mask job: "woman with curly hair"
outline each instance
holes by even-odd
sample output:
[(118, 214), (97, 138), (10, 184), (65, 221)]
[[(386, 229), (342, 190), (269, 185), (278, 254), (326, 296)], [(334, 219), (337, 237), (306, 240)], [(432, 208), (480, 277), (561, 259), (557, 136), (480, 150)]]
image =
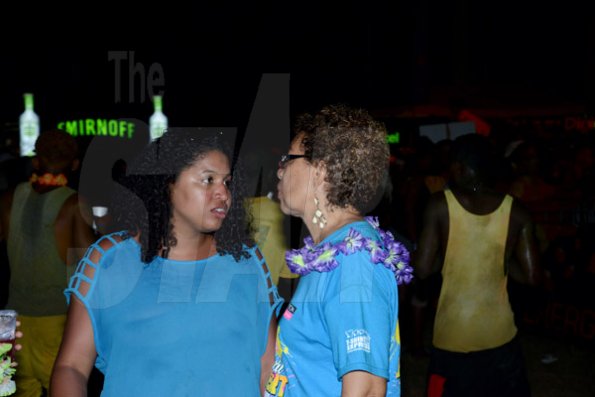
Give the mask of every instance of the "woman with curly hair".
[(121, 206), (115, 219), (125, 229), (101, 238), (90, 247), (66, 290), (70, 304), (64, 340), (54, 368), (51, 387), (51, 396), (86, 396), (86, 385), (93, 364), (105, 375), (102, 396), (260, 396), (274, 359), (275, 315), (281, 302), (260, 251), (251, 240), (242, 202), (242, 182), (237, 170), (231, 171), (231, 155), (221, 133), (197, 129), (172, 129), (148, 146), (120, 181), (125, 186), (117, 194)]
[(410, 281), (412, 270), (409, 266), (409, 253), (391, 234), (380, 229), (376, 219), (363, 217), (379, 202), (387, 178), (389, 154), (384, 127), (370, 117), (367, 112), (342, 106), (328, 106), (313, 115), (301, 116), (296, 126), (296, 134), (287, 154), (282, 157), (278, 171), (278, 193), (283, 213), (302, 218), (310, 234), (303, 248), (289, 251), (286, 257), (290, 269), (301, 276), (297, 289), (280, 322), (277, 333), (276, 360), (266, 390), (266, 396), (375, 396), (400, 394), (399, 362), (400, 346), (398, 323), (398, 283)]

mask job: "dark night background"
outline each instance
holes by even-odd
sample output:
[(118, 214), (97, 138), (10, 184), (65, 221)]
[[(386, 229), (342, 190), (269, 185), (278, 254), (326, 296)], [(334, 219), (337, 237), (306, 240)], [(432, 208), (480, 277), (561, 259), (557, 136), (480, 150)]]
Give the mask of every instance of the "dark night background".
[[(35, 94), (35, 112), (39, 115), (42, 130), (55, 127), (58, 121), (85, 118), (133, 118), (147, 122), (153, 110), (150, 96), (163, 91), (165, 112), (171, 126), (234, 126), (243, 134), (249, 119), (263, 73), (290, 74), (289, 115), (316, 109), (325, 104), (341, 102), (375, 111), (421, 106), (460, 109), (465, 108), (498, 110), (499, 114), (595, 118), (595, 20), (586, 1), (543, 2), (506, 0), (495, 2), (463, 0), (447, 1), (422, 0), (418, 1), (317, 3), (312, 1), (240, 3), (203, 1), (199, 4), (145, 3), (137, 6), (94, 2), (74, 3), (70, 6), (21, 4), (4, 5), (0, 30), (0, 150), (18, 131), (18, 119), (24, 108), (22, 93), (31, 92)], [(594, 330), (591, 307), (584, 314), (581, 331), (589, 332), (588, 348), (562, 338), (531, 334), (524, 344), (532, 387), (541, 392), (537, 397), (593, 395), (595, 366), (592, 349)], [(109, 189), (97, 181), (110, 182), (114, 143), (108, 139), (93, 162), (86, 158), (80, 180), (89, 181), (78, 190), (103, 206)], [(427, 360), (403, 355), (404, 396), (423, 395)], [(148, 93), (146, 79), (151, 67), (163, 71), (164, 83)], [(559, 357), (558, 364), (547, 366), (540, 361), (547, 352)], [(118, 75), (113, 57), (115, 53), (128, 55)], [(274, 107), (265, 120), (283, 120), (285, 112)], [(289, 123), (277, 131), (288, 141)], [(138, 73), (130, 73), (131, 68), (144, 71), (145, 82)]]
[(339, 101), (370, 108), (436, 103), (460, 106), (555, 106), (577, 103), (588, 111), (595, 105), (595, 55), (593, 22), (584, 6), (567, 2), (551, 5), (535, 2), (504, 1), (493, 3), (464, 1), (442, 2), (425, 0), (387, 4), (347, 2), (333, 6), (307, 2), (226, 3), (222, 2), (183, 6), (157, 2), (152, 8), (90, 3), (86, 8), (55, 9), (55, 5), (34, 7), (25, 5), (21, 11), (6, 13), (2, 27), (1, 80), (1, 122), (16, 122), (23, 109), (22, 93), (28, 91), (35, 93), (35, 108), (45, 130), (59, 119), (72, 119), (80, 116), (148, 118), (152, 110), (148, 93), (142, 96), (143, 85), (137, 73), (130, 92), (129, 62), (122, 62), (120, 85), (116, 86), (115, 62), (108, 59), (111, 51), (128, 51), (147, 73), (151, 65), (161, 66), (164, 74), (164, 110), (172, 125), (224, 125), (241, 127), (248, 120), (261, 73), (291, 73), (291, 112), (314, 108), (322, 104)]

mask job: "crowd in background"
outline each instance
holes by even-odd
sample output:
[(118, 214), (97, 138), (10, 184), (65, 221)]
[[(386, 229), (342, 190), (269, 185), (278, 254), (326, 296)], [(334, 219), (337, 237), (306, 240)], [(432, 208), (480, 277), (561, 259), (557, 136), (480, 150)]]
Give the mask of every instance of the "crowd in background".
[[(595, 296), (588, 291), (595, 285), (595, 190), (594, 165), (595, 137), (592, 131), (583, 132), (546, 128), (535, 128), (531, 123), (519, 126), (497, 124), (488, 138), (500, 161), (492, 168), (501, 190), (508, 192), (521, 201), (531, 213), (537, 228), (537, 237), (542, 258), (541, 264), (548, 275), (545, 287), (548, 296), (560, 301), (587, 307), (595, 307)], [(417, 136), (408, 142), (392, 145), (391, 182), (386, 197), (376, 210), (385, 226), (396, 232), (413, 248), (420, 233), (421, 218), (425, 204), (431, 194), (444, 188), (448, 180), (448, 153), (451, 142), (446, 139), (435, 143), (425, 136)], [(0, 164), (0, 190), (5, 191), (22, 181), (27, 180), (31, 170), (30, 161), (6, 153)], [(6, 302), (8, 273), (7, 261), (3, 258), (1, 267), (0, 306)], [(300, 243), (302, 239), (292, 238), (293, 242)]]
[[(592, 131), (585, 132), (543, 128), (529, 124), (517, 126), (507, 125), (496, 126), (488, 137), (496, 158), (492, 168), (492, 176), (499, 190), (517, 198), (530, 213), (535, 224), (535, 232), (540, 254), (540, 265), (544, 268), (545, 279), (538, 292), (510, 282), (511, 299), (520, 325), (536, 325), (550, 329), (554, 333), (581, 337), (590, 341), (595, 337), (593, 331), (595, 296), (592, 292), (595, 285), (595, 182), (594, 166), (595, 136)], [(448, 155), (452, 142), (448, 139), (433, 143), (428, 137), (416, 136), (409, 145), (394, 146), (391, 167), (392, 186), (383, 203), (377, 208), (383, 222), (415, 248), (420, 233), (423, 211), (430, 195), (447, 186), (449, 174)], [(435, 283), (436, 290), (440, 284), (439, 276)], [(556, 309), (555, 305), (563, 305), (563, 309)], [(403, 305), (405, 315), (407, 307), (405, 301)]]
[[(595, 285), (595, 187), (594, 168), (595, 134), (591, 131), (569, 131), (540, 128), (528, 124), (520, 126), (496, 125), (488, 137), (495, 155), (491, 174), (499, 190), (510, 194), (521, 202), (529, 211), (536, 226), (535, 232), (540, 254), (540, 264), (544, 270), (545, 278), (541, 286), (537, 289), (509, 283), (510, 295), (519, 327), (534, 326), (562, 336), (578, 337), (589, 342), (595, 340), (595, 296), (592, 292)], [(431, 195), (449, 186), (449, 153), (452, 143), (449, 139), (436, 142), (416, 134), (414, 138), (392, 147), (390, 179), (384, 198), (372, 213), (379, 216), (381, 226), (389, 230), (414, 253), (418, 242), (422, 224), (422, 214)], [(422, 331), (412, 309), (414, 285), (400, 287), (401, 307), (401, 328), (404, 352), (420, 348)], [(30, 160), (5, 154), (0, 162), (0, 191), (7, 191), (28, 178), (31, 171)], [(9, 269), (5, 245), (0, 246), (0, 308), (7, 304)], [(440, 281), (439, 276), (434, 279), (433, 304), (437, 303)], [(291, 240), (293, 246), (302, 242), (297, 233)], [(78, 181), (74, 177), (71, 182), (76, 185)]]

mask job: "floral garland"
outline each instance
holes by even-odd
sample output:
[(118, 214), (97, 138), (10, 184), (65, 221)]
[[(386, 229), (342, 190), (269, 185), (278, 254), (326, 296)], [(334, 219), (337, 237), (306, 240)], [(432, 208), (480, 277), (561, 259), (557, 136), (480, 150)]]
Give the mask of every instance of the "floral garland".
[(68, 181), (65, 175), (61, 173), (62, 174), (55, 175), (51, 173), (46, 173), (40, 176), (34, 172), (29, 180), (32, 183), (36, 183), (40, 185), (47, 186), (65, 186), (68, 182)]
[(334, 244), (325, 243), (317, 247), (310, 236), (304, 239), (304, 247), (287, 251), (286, 256), (286, 261), (290, 270), (294, 273), (300, 275), (306, 275), (313, 271), (322, 272), (327, 272), (336, 268), (340, 264), (336, 259), (337, 254), (349, 255), (365, 249), (369, 252), (373, 263), (382, 265), (393, 272), (399, 285), (409, 283), (413, 277), (413, 268), (409, 265), (410, 259), (410, 254), (403, 244), (395, 240), (391, 232), (380, 229), (378, 219), (374, 217), (366, 217), (365, 220), (369, 223), (379, 232), (382, 241), (365, 237), (352, 227), (343, 241)]
[(13, 366), (9, 353), (12, 348), (12, 344), (8, 343), (0, 343), (0, 396), (8, 396), (12, 394), (16, 391), (16, 385), (14, 380), (12, 380), (12, 376), (15, 374), (16, 370)]

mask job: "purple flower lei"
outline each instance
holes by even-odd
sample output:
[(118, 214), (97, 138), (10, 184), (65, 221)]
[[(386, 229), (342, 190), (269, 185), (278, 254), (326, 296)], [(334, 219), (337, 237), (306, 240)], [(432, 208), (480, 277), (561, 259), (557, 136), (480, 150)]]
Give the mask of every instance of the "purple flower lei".
[(380, 229), (378, 219), (374, 217), (366, 217), (365, 220), (373, 226), (379, 233), (381, 237), (381, 242), (375, 239), (363, 237), (362, 234), (351, 228), (344, 240), (336, 244), (326, 243), (316, 247), (311, 237), (305, 237), (303, 248), (286, 251), (286, 261), (290, 270), (294, 273), (300, 275), (306, 275), (313, 271), (322, 272), (327, 272), (336, 268), (339, 264), (336, 259), (337, 254), (349, 255), (364, 249), (368, 251), (374, 264), (381, 264), (393, 272), (398, 284), (407, 284), (413, 279), (413, 269), (410, 265), (410, 254), (403, 244), (395, 240), (391, 232)]

